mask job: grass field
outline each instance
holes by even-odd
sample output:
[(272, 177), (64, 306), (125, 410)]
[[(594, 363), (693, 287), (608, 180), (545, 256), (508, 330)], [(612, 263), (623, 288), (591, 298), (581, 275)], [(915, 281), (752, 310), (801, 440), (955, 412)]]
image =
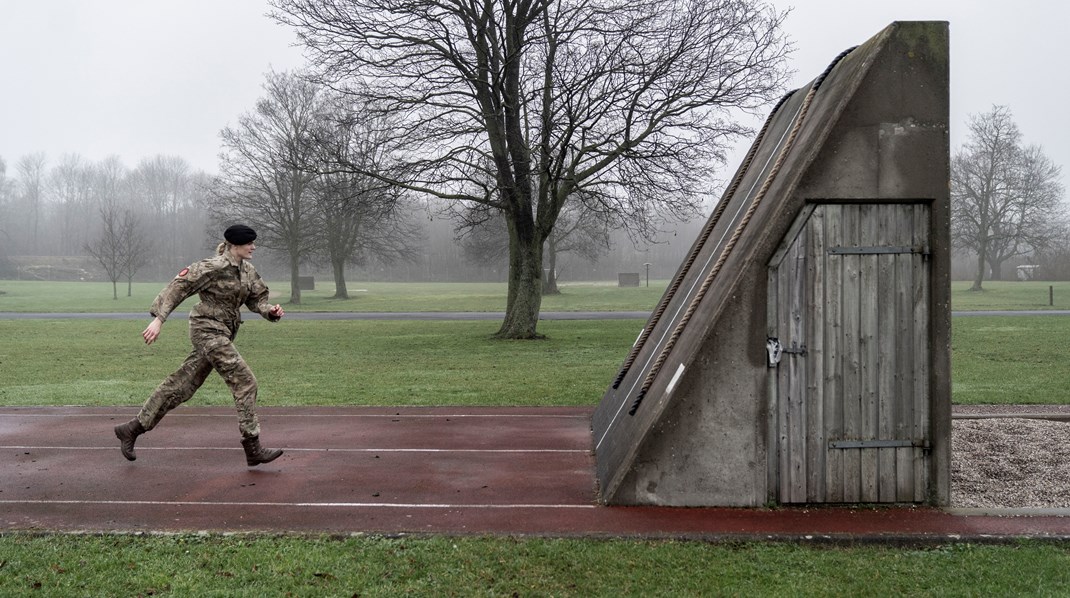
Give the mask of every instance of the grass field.
[[(498, 326), (495, 322), (339, 321), (285, 321), (275, 325), (256, 319), (244, 324), (237, 344), (261, 381), (260, 402), (266, 405), (594, 405), (599, 401), (645, 322), (640, 320), (544, 321), (539, 326), (548, 339), (537, 341), (502, 341), (489, 338)], [(139, 405), (161, 379), (171, 372), (189, 350), (185, 320), (169, 321), (159, 342), (146, 347), (139, 336), (143, 320), (0, 320), (0, 405)], [(1070, 337), (1070, 318), (1055, 316), (977, 316), (956, 318), (953, 328), (952, 384), (953, 402), (960, 404), (1070, 404), (1063, 339)], [(194, 398), (194, 404), (229, 405), (232, 400), (221, 380), (214, 375)]]
[[(239, 346), (264, 383), (262, 399), (268, 404), (329, 405), (352, 403), (383, 405), (591, 405), (598, 401), (645, 322), (634, 320), (540, 322), (539, 329), (549, 340), (537, 342), (491, 341), (497, 322), (286, 321), (276, 328), (253, 316), (240, 333)], [(149, 348), (139, 343), (142, 320), (0, 320), (0, 404), (137, 404), (173, 368), (189, 348), (183, 321), (168, 323), (161, 341)], [(959, 317), (953, 320), (953, 402), (963, 404), (1031, 403), (1050, 404), (1070, 403), (1070, 385), (1064, 372), (1064, 339), (1070, 337), (1070, 317), (1035, 316)], [(116, 307), (111, 300), (81, 300), (103, 288), (99, 283), (53, 283), (0, 281), (0, 311), (142, 311), (159, 285), (139, 287), (146, 299), (122, 299)], [(377, 310), (419, 311), (428, 305), (455, 306), (457, 311), (481, 311), (504, 286), (490, 284), (382, 285), (369, 290), (384, 306)], [(545, 310), (645, 310), (657, 302), (659, 287), (624, 288), (594, 283), (565, 287), (563, 295), (546, 298)], [(975, 309), (1029, 309), (1029, 298), (1047, 297), (1047, 283), (990, 283), (991, 291), (970, 294), (967, 283), (955, 283), (952, 300)], [(210, 404), (229, 404), (224, 386), (213, 377), (195, 400)], [(319, 310), (316, 304), (368, 306), (371, 295), (344, 303), (309, 295), (304, 310)], [(1055, 295), (1070, 298), (1070, 285)]]
[[(861, 546), (829, 547), (771, 543), (711, 544), (699, 542), (476, 537), (340, 538), (199, 535), (153, 536), (0, 534), (0, 596), (665, 596), (1043, 596), (1070, 595), (1070, 546), (1065, 544), (945, 545), (922, 548)], [(262, 383), (260, 399), (264, 405), (595, 405), (645, 322), (640, 320), (544, 321), (539, 326), (547, 341), (491, 341), (497, 322), (285, 321), (275, 326), (252, 317), (237, 342)], [(146, 320), (0, 320), (0, 405), (137, 405), (178, 363), (189, 348), (185, 321), (169, 322), (157, 344), (146, 347), (139, 338)], [(953, 324), (953, 395), (957, 403), (1069, 403), (1062, 341), (1070, 332), (1070, 318), (1046, 316), (994, 317), (955, 317)], [(160, 284), (138, 286), (132, 299), (93, 298), (93, 283), (0, 283), (0, 311), (144, 311)], [(452, 311), (494, 310), (505, 287), (369, 285), (368, 294), (341, 305), (381, 303), (365, 311), (419, 311), (431, 305), (450, 305)], [(619, 289), (608, 284), (565, 288), (565, 298), (547, 298), (544, 310), (650, 309), (660, 296), (661, 289)], [(968, 302), (972, 309), (1044, 309), (1030, 303), (1039, 292), (1047, 302), (1047, 286), (994, 288), (990, 293), (952, 292), (956, 309)], [(229, 405), (231, 401), (222, 383), (214, 375), (192, 403)], [(331, 300), (306, 296), (305, 309), (327, 310)]]
[[(261, 383), (260, 402), (266, 405), (587, 405), (597, 403), (645, 322), (636, 320), (581, 321), (545, 321), (539, 328), (549, 338), (539, 341), (491, 340), (496, 322), (348, 321), (284, 321), (274, 325), (257, 318), (243, 325), (236, 343)], [(168, 321), (158, 342), (148, 347), (140, 339), (144, 320), (0, 320), (0, 405), (140, 405), (153, 388), (179, 364), (190, 348), (185, 320)], [(228, 391), (218, 376), (212, 376), (194, 399), (195, 404), (231, 405)]]
[[(335, 300), (333, 285), (318, 284), (316, 291), (303, 291), (301, 305), (288, 304), (290, 295), (289, 284), (270, 282), (272, 301), (283, 303), (288, 311), (361, 312), (502, 312), (505, 308), (507, 288), (504, 283), (356, 283), (349, 286), (350, 300)], [(121, 285), (119, 299), (113, 299), (111, 283), (89, 282), (50, 282), (0, 281), (0, 312), (146, 312), (164, 283), (134, 283), (131, 296), (126, 296), (126, 285)], [(545, 311), (617, 311), (653, 310), (667, 285), (667, 281), (651, 281), (651, 286), (621, 288), (611, 283), (579, 283), (562, 285), (562, 294), (545, 296), (541, 308)]]
[(956, 281), (951, 284), (952, 309), (965, 311), (990, 310), (1070, 310), (1070, 282), (1029, 281), (1023, 282), (990, 281), (983, 284), (984, 290), (979, 292), (968, 291), (972, 283), (963, 281)]

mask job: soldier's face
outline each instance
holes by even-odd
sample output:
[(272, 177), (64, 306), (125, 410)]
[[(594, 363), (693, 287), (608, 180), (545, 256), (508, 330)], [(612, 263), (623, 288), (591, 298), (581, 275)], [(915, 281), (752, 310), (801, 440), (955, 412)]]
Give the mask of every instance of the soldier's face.
[(255, 242), (242, 245), (234, 245), (232, 249), (234, 256), (240, 259), (251, 259), (252, 256), (255, 249)]

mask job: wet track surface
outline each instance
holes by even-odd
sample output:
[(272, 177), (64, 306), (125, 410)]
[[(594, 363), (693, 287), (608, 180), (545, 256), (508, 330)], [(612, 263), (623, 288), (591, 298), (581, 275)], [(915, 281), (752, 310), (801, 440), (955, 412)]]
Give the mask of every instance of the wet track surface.
[(233, 409), (220, 407), (180, 408), (137, 442), (137, 461), (123, 460), (111, 428), (133, 416), (134, 408), (0, 407), (0, 530), (128, 532), (210, 531), (215, 532), (438, 534), (646, 537), (906, 542), (960, 540), (988, 541), (1021, 537), (1070, 538), (1070, 519), (1059, 512), (997, 513), (961, 512), (910, 506), (891, 507), (725, 508), (616, 507), (599, 505), (595, 481), (589, 408), (260, 408), (264, 445), (287, 451), (278, 461), (250, 469), (245, 464)]

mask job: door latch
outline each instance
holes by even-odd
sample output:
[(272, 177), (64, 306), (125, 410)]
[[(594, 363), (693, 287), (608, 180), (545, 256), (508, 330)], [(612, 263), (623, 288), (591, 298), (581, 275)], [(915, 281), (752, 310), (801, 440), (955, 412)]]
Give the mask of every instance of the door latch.
[(796, 355), (802, 355), (806, 354), (806, 348), (805, 344), (799, 344), (795, 341), (792, 342), (790, 347), (783, 347), (778, 338), (772, 337), (767, 339), (768, 367), (776, 367), (781, 360), (783, 354)]

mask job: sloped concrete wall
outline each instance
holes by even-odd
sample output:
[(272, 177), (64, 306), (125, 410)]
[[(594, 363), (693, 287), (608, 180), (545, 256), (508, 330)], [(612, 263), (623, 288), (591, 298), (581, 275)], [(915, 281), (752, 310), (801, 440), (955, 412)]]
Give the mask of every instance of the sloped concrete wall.
[[(639, 350), (633, 366), (622, 371), (621, 384), (608, 390), (593, 419), (596, 448), (596, 467), (603, 499), (606, 503), (690, 506), (760, 506), (773, 500), (768, 383), (771, 372), (766, 363), (766, 265), (806, 201), (914, 199), (932, 201), (932, 354), (933, 450), (930, 503), (948, 503), (950, 468), (950, 350), (948, 178), (948, 26), (942, 22), (904, 22), (894, 23), (843, 58), (824, 78), (798, 128), (803, 97), (814, 81), (781, 106), (734, 194), (724, 196), (725, 222), (718, 223), (676, 296)], [(710, 288), (660, 369), (654, 357), (664, 350), (666, 337), (679, 325), (683, 305), (694, 300), (697, 284), (707, 273), (713, 257), (722, 254), (741, 209), (757, 198), (764, 181), (769, 187)], [(640, 392), (651, 371), (658, 371), (644, 397)], [(785, 159), (775, 177), (773, 159), (783, 153)]]

